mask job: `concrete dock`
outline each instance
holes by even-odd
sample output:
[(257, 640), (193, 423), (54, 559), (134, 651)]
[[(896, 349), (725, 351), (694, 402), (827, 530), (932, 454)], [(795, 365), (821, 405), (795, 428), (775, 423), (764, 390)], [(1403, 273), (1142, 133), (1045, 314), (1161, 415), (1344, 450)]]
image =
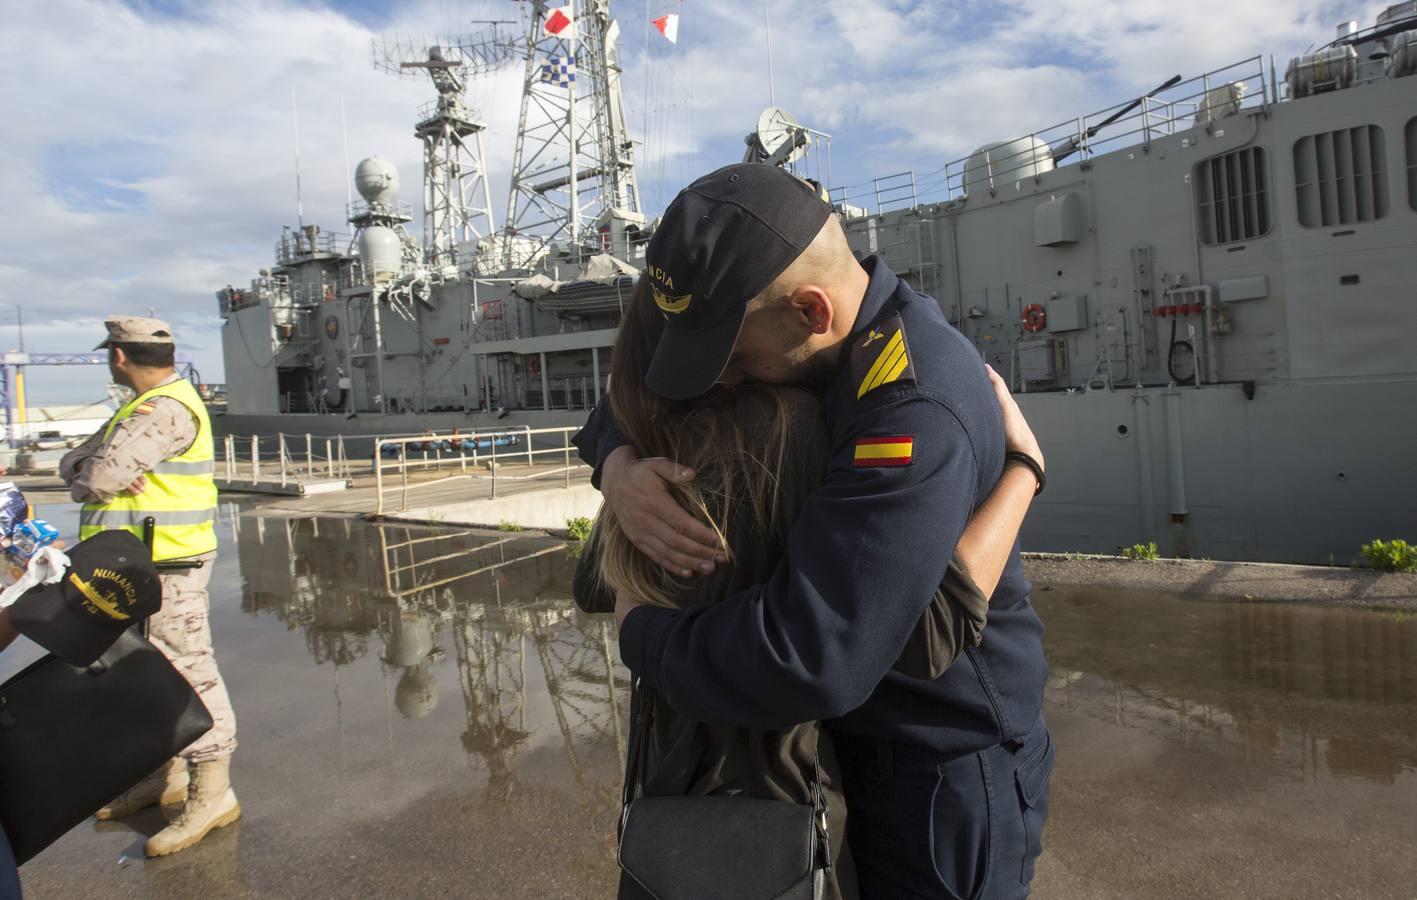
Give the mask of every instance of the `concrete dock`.
[[(625, 733), (627, 681), (608, 618), (581, 615), (568, 600), (575, 550), (548, 536), (284, 513), (285, 499), (223, 501), (211, 598), (217, 653), (239, 720), (233, 780), (245, 812), (242, 820), (170, 859), (142, 860), (140, 844), (165, 821), (156, 809), (120, 823), (84, 823), (22, 869), (29, 898), (344, 898), (348, 897), (597, 898), (615, 895), (614, 834)], [(1215, 896), (1408, 898), (1417, 879), (1417, 728), (1417, 618), (1400, 612), (1184, 597), (1164, 593), (1070, 587), (1041, 581), (1034, 600), (1045, 623), (1052, 672), (1045, 711), (1058, 749), (1049, 823), (1034, 888), (1040, 898)], [(33, 491), (44, 513), (69, 532), (77, 509)], [(24, 646), (0, 656), (0, 675), (25, 664)]]

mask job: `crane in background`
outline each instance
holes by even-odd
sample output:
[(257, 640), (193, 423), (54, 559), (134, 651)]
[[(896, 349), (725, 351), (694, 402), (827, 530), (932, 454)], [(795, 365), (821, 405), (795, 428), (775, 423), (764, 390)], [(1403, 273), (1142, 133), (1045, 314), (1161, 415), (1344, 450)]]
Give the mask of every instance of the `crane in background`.
[[(8, 445), (14, 449), (25, 439), (26, 411), (24, 372), (26, 366), (108, 365), (107, 352), (63, 353), (29, 353), (23, 349), (23, 338), (21, 332), (20, 349), (6, 352), (0, 358), (0, 405), (3, 405), (5, 417), (5, 433)], [(200, 374), (189, 359), (179, 354), (176, 360), (177, 372), (200, 387)]]

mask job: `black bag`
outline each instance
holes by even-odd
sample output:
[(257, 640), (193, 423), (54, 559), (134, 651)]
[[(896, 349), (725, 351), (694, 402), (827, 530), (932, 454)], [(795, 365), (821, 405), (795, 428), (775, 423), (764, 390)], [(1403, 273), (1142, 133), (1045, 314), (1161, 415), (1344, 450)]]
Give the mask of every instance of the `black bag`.
[(649, 746), (653, 703), (650, 690), (637, 680), (634, 688), (633, 711), (621, 823), (619, 862), (622, 871), (619, 889), (620, 900), (769, 900), (819, 900), (832, 863), (826, 829), (826, 808), (819, 769), (813, 784), (815, 805), (733, 796), (643, 797), (643, 786)]
[(212, 728), (213, 719), (198, 695), (162, 653), (135, 630), (129, 628), (93, 665), (81, 669), (46, 655), (0, 686), (0, 822), (10, 839), (17, 862), (23, 864), (118, 795), (132, 787)]

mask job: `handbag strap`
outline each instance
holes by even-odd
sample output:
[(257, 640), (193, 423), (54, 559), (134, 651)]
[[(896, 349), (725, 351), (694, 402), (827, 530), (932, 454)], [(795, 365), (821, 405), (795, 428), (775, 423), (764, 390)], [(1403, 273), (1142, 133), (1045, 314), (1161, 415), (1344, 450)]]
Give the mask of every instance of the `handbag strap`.
[(620, 821), (621, 834), (628, 818), (631, 803), (643, 795), (645, 774), (647, 767), (651, 728), (653, 721), (653, 700), (650, 688), (638, 677), (632, 682), (631, 725), (627, 750), (626, 767), (622, 800), (622, 815)]

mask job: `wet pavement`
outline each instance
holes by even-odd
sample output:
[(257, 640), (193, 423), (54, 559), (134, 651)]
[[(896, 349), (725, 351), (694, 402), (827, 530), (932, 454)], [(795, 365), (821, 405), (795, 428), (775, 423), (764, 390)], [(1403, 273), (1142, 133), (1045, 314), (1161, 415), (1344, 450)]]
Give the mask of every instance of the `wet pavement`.
[[(232, 771), (244, 819), (175, 857), (145, 862), (140, 843), (163, 822), (156, 810), (122, 823), (84, 823), (21, 870), (28, 898), (147, 897), (613, 897), (613, 846), (628, 683), (608, 621), (578, 614), (568, 596), (574, 556), (557, 540), (522, 535), (248, 515), (224, 504), (212, 599), (218, 658), (237, 712), (239, 746)], [(1058, 748), (1051, 815), (1034, 889), (1038, 897), (1237, 896), (1412, 897), (1417, 886), (1417, 616), (1388, 612), (1184, 598), (1156, 594), (1061, 589), (1036, 593), (1053, 670), (1046, 711)], [(45, 504), (44, 514), (72, 534), (73, 507)], [(0, 676), (23, 665), (28, 647), (0, 656)]]

